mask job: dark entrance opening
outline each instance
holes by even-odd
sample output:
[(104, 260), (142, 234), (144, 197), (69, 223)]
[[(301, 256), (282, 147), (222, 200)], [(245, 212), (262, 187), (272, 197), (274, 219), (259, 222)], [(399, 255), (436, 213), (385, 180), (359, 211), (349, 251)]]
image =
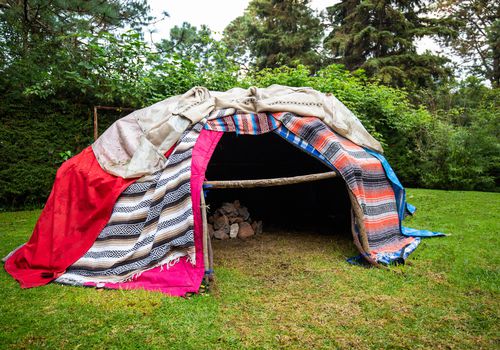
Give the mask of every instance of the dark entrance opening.
[[(207, 192), (206, 201), (210, 208), (216, 209), (224, 202), (231, 202), (237, 199), (250, 210), (252, 220), (263, 220), (265, 232), (276, 230), (310, 231), (320, 233), (350, 234), (350, 201), (343, 178), (335, 178), (283, 186), (243, 189), (214, 189)], [(274, 133), (269, 133), (257, 136), (251, 135), (238, 135), (234, 133), (224, 133), (210, 161), (206, 174), (207, 180), (244, 180), (289, 177), (333, 171), (317, 159), (298, 148)]]

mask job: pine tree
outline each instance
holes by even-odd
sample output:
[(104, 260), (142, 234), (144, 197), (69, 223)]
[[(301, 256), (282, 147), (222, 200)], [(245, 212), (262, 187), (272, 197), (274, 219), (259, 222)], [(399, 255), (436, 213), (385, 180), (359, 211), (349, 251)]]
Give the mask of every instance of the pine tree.
[(224, 42), (243, 57), (250, 60), (252, 64), (258, 68), (273, 67), (284, 65), (294, 66), (297, 62), (319, 68), (321, 58), (317, 51), (321, 39), (322, 29), (320, 20), (309, 6), (309, 0), (252, 0), (243, 15), (237, 18), (227, 26), (224, 32)]
[(111, 0), (107, 1), (97, 0), (3, 0), (0, 4), (0, 71), (6, 76), (8, 70), (10, 74), (17, 74), (20, 80), (31, 81), (30, 75), (36, 75), (50, 65), (59, 61), (56, 53), (63, 52), (68, 56), (73, 57), (76, 63), (80, 59), (79, 55), (84, 51), (86, 42), (81, 38), (90, 33), (97, 34), (103, 32), (109, 32), (119, 28), (137, 28), (152, 19), (148, 14), (149, 7), (146, 0)]
[(146, 0), (111, 0), (107, 1), (97, 0), (5, 0), (0, 3), (0, 93), (8, 100), (17, 100), (19, 104), (24, 103), (26, 89), (36, 83), (40, 83), (42, 87), (37, 95), (50, 95), (51, 90), (47, 85), (55, 80), (65, 80), (64, 72), (84, 70), (89, 51), (89, 36), (96, 36), (124, 28), (137, 28), (151, 20), (148, 14), (149, 8)]
[(456, 35), (442, 42), (450, 45), (454, 53), (460, 57), (471, 72), (489, 80), (493, 87), (500, 87), (500, 2), (491, 0), (441, 0), (439, 3), (439, 9), (451, 20), (455, 22)]
[(431, 10), (423, 0), (344, 0), (337, 4), (327, 8), (325, 15), (325, 23), (331, 30), (324, 42), (325, 49), (331, 53), (333, 62), (342, 63), (350, 70), (364, 69), (369, 76), (379, 79), (386, 84), (396, 86), (405, 86), (413, 88), (432, 86), (435, 82), (445, 79), (450, 76), (451, 72), (445, 65), (448, 60), (444, 57), (427, 52), (421, 54), (417, 54), (416, 39), (426, 36), (451, 35), (452, 31), (446, 26), (443, 20), (429, 16)]
[(137, 28), (152, 18), (148, 16), (149, 7), (146, 0), (111, 0), (107, 1), (97, 0), (55, 0), (51, 1), (37, 0), (5, 0), (0, 5), (0, 34), (7, 40), (18, 40), (25, 52), (39, 41), (45, 41), (66, 35), (67, 36), (80, 32), (94, 32), (109, 31), (126, 26)]
[(220, 41), (213, 38), (212, 32), (206, 25), (202, 25), (198, 28), (184, 21), (181, 26), (175, 26), (171, 29), (169, 38), (163, 40), (156, 45), (158, 52), (165, 56), (170, 57), (174, 54), (181, 59), (189, 61), (201, 69), (215, 71), (223, 71), (227, 72), (234, 69), (232, 56), (226, 46)]

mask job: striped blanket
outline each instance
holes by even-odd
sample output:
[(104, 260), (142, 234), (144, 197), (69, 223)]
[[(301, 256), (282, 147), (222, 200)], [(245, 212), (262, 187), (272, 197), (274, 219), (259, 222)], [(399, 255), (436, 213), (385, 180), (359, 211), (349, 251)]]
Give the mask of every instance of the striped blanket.
[(378, 253), (399, 251), (406, 246), (414, 242), (415, 238), (403, 236), (401, 232), (396, 199), (391, 185), (379, 160), (361, 147), (332, 131), (320, 120), (314, 117), (298, 117), (290, 113), (273, 113), (274, 117), (281, 121), (284, 127), (316, 149), (342, 176), (363, 210), (365, 226), (371, 255), (376, 258)]
[(248, 134), (257, 135), (273, 131), (281, 125), (275, 118), (269, 118), (266, 113), (248, 114), (242, 114), (238, 113), (233, 115), (220, 117), (216, 119), (208, 120), (205, 126), (206, 129), (215, 131), (234, 132), (238, 134)]
[(314, 117), (298, 117), (291, 113), (267, 113), (267, 121), (262, 115), (252, 114), (238, 114), (210, 121), (205, 125), (206, 129), (217, 131), (235, 131), (241, 134), (259, 134), (262, 129), (270, 129), (291, 143), (307, 152), (338, 172), (344, 179), (363, 210), (365, 226), (371, 255), (375, 260), (386, 263), (396, 256), (409, 252), (405, 247), (419, 245), (413, 237), (406, 237), (401, 234), (400, 221), (396, 199), (392, 186), (380, 161), (369, 152), (331, 130), (320, 120)]
[(66, 273), (59, 277), (55, 282), (77, 285), (81, 285), (90, 282), (123, 282), (142, 272), (160, 265), (169, 266), (185, 255), (193, 263), (195, 263), (193, 216), (190, 184), (192, 151), (202, 127), (201, 122), (184, 133), (163, 170), (159, 171), (132, 184), (122, 193), (115, 205), (109, 221), (87, 253), (67, 269)]

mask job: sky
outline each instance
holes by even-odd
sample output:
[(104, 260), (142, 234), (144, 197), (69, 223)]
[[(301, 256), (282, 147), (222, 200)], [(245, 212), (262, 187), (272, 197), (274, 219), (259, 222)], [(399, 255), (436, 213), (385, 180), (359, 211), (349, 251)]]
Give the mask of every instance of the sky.
[[(214, 37), (218, 39), (220, 38), (224, 28), (235, 18), (242, 15), (250, 0), (148, 0), (153, 14), (160, 19), (162, 16), (162, 12), (166, 11), (170, 15), (166, 19), (157, 23), (154, 27), (154, 32), (150, 34), (146, 33), (147, 39), (156, 42), (169, 36), (170, 29), (174, 26), (187, 22), (198, 27), (203, 24), (207, 25), (214, 33)], [(439, 46), (431, 38), (424, 38), (417, 43), (417, 49), (419, 53), (428, 49), (432, 51), (439, 51)], [(336, 0), (311, 0), (311, 7), (316, 10), (320, 11), (337, 2)]]

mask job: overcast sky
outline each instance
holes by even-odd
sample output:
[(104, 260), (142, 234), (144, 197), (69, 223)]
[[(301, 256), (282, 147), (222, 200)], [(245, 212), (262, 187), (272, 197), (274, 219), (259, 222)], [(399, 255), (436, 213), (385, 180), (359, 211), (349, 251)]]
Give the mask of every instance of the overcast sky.
[[(250, 0), (154, 0), (148, 0), (153, 14), (159, 18), (162, 16), (162, 12), (166, 11), (170, 16), (154, 26), (155, 31), (152, 35), (153, 42), (157, 42), (163, 38), (168, 38), (171, 27), (187, 22), (198, 27), (203, 24), (207, 25), (211, 30), (215, 32), (215, 37), (219, 39), (223, 30), (232, 20), (241, 15), (242, 15)], [(336, 0), (311, 0), (311, 7), (316, 10), (320, 11), (337, 2)], [(439, 49), (438, 45), (430, 39), (424, 39), (417, 44), (419, 52), (428, 49), (435, 51)]]

